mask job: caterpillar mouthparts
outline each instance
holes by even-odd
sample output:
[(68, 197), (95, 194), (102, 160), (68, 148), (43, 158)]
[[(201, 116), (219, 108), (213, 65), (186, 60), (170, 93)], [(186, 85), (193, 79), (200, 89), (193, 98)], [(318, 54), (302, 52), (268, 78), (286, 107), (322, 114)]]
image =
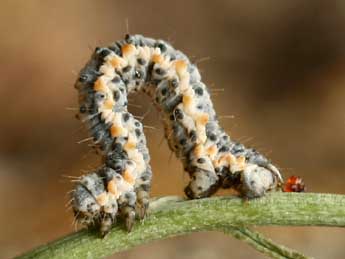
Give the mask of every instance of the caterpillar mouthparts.
[(79, 103), (80, 107), (78, 117), (86, 124), (95, 146), (104, 158), (104, 164), (98, 169), (79, 178), (72, 195), (72, 205), (77, 222), (87, 226), (97, 225), (103, 237), (115, 222), (118, 215), (123, 215), (129, 232), (132, 228), (136, 215), (143, 219), (148, 208), (152, 174), (149, 162), (150, 158), (142, 125), (127, 109), (129, 93), (141, 91), (147, 94), (162, 115), (166, 138), (170, 148), (182, 162), (185, 170), (190, 176), (190, 182), (184, 191), (189, 198), (203, 198), (211, 195), (221, 188), (234, 188), (243, 196), (249, 198), (262, 197), (268, 190), (277, 189), (283, 181), (278, 169), (270, 163), (268, 159), (255, 150), (233, 141), (220, 126), (206, 85), (201, 82), (201, 77), (196, 66), (182, 53), (163, 40), (157, 40), (138, 35), (126, 35), (125, 39), (116, 42), (105, 48), (96, 48), (89, 61), (81, 71), (75, 85), (79, 93)]

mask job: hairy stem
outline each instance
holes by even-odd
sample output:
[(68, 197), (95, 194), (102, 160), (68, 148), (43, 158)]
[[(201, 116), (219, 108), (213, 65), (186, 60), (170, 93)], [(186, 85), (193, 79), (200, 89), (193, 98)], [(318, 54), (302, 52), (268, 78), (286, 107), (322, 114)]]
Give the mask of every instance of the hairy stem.
[(251, 246), (255, 249), (273, 258), (286, 259), (305, 259), (309, 258), (298, 252), (291, 249), (275, 243), (271, 240), (265, 237), (261, 234), (245, 227), (239, 227), (234, 226), (230, 227), (224, 227), (224, 232), (230, 234), (234, 237), (245, 242)]
[(196, 200), (186, 200), (176, 197), (165, 197), (153, 200), (150, 206), (150, 214), (143, 222), (138, 222), (131, 233), (125, 232), (123, 224), (117, 225), (104, 239), (100, 238), (95, 230), (82, 230), (42, 246), (17, 258), (98, 258), (110, 255), (116, 252), (127, 250), (135, 246), (152, 241), (199, 231), (223, 231), (249, 243), (258, 250), (276, 258), (306, 258), (302, 255), (278, 245), (260, 235), (246, 228), (250, 226), (324, 226), (345, 227), (345, 195), (323, 194), (308, 193), (304, 194), (292, 193), (273, 193), (261, 198), (245, 202), (241, 199), (233, 196), (227, 197), (218, 197)]

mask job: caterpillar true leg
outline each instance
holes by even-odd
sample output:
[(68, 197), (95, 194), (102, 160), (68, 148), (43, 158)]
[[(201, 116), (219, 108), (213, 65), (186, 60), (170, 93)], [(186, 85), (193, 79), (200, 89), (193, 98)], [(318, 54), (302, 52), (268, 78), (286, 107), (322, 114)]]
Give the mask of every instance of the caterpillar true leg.
[(79, 92), (80, 111), (78, 117), (87, 125), (96, 147), (103, 156), (104, 164), (100, 169), (81, 178), (72, 195), (75, 216), (79, 222), (88, 226), (94, 224), (99, 225), (102, 235), (106, 234), (114, 223), (117, 215), (123, 215), (126, 220), (127, 229), (131, 230), (137, 210), (140, 219), (144, 217), (147, 209), (152, 175), (149, 163), (150, 159), (141, 122), (128, 112), (128, 94), (141, 90), (150, 96), (154, 104), (161, 113), (167, 140), (170, 148), (183, 163), (185, 171), (189, 173), (191, 181), (184, 191), (189, 198), (200, 198), (209, 196), (219, 189), (232, 187), (248, 198), (260, 197), (268, 191), (277, 187), (282, 181), (279, 171), (263, 156), (253, 149), (245, 148), (242, 144), (232, 141), (220, 126), (206, 85), (201, 82), (201, 77), (198, 70), (184, 54), (163, 41), (146, 38), (140, 35), (127, 35), (125, 40), (119, 41), (106, 48), (96, 48), (90, 60), (81, 71), (75, 86)]

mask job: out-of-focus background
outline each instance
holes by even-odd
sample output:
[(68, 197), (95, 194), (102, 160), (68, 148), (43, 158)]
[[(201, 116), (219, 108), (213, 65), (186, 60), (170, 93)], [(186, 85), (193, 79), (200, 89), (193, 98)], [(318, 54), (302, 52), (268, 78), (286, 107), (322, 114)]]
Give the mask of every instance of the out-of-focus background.
[[(213, 99), (217, 112), (224, 116), (221, 123), (233, 138), (259, 149), (281, 167), (285, 176), (294, 174), (303, 177), (310, 192), (344, 193), (345, 183), (345, 5), (345, 1), (305, 1), (295, 0), (275, 1), (181, 1), (1, 1), (0, 16), (0, 108), (1, 112), (0, 145), (0, 258), (8, 258), (73, 231), (72, 224), (72, 212), (66, 210), (67, 193), (73, 187), (64, 175), (78, 176), (100, 164), (100, 160), (85, 143), (78, 146), (76, 142), (88, 136), (74, 116), (78, 95), (73, 86), (78, 72), (88, 59), (94, 48), (122, 38), (127, 31), (126, 20), (130, 32), (168, 40), (198, 63), (204, 81), (213, 89)], [(153, 243), (120, 254), (112, 258), (264, 258), (260, 254), (238, 241), (220, 233), (199, 233)], [(342, 229), (320, 228), (298, 228), (268, 227), (259, 229), (275, 240), (317, 258), (345, 258), (345, 234)], [(182, 190), (188, 179), (176, 158), (170, 156), (166, 143), (159, 144), (164, 135), (156, 111), (152, 110), (143, 123), (156, 127), (146, 132), (152, 157), (154, 176), (152, 196), (182, 194)], [(132, 103), (143, 107), (131, 106), (131, 112), (142, 116), (150, 106), (148, 98), (132, 97)]]

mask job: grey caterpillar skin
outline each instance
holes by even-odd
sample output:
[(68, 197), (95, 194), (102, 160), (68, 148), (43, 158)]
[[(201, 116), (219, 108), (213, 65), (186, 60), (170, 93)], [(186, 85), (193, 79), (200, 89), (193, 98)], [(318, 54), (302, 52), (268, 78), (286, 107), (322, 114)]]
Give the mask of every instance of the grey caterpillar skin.
[(126, 220), (127, 229), (131, 230), (137, 212), (142, 219), (147, 210), (152, 175), (149, 163), (150, 159), (142, 124), (127, 110), (127, 95), (133, 92), (141, 91), (149, 95), (162, 116), (166, 138), (170, 148), (183, 163), (185, 171), (189, 173), (191, 180), (184, 192), (190, 198), (200, 198), (209, 196), (221, 188), (235, 188), (243, 196), (249, 198), (262, 197), (268, 190), (276, 188), (282, 181), (279, 171), (263, 156), (253, 149), (245, 148), (242, 144), (232, 141), (219, 125), (207, 87), (203, 84), (198, 70), (184, 54), (162, 40), (156, 40), (139, 35), (127, 35), (125, 40), (118, 41), (105, 48), (96, 48), (90, 60), (81, 71), (75, 86), (79, 93), (80, 118), (86, 125), (97, 149), (102, 155), (104, 163), (98, 170), (82, 177), (78, 183), (73, 194), (73, 207), (76, 219), (81, 223), (88, 226), (94, 224), (98, 225), (102, 234), (106, 234), (114, 223), (117, 215), (123, 215)]

